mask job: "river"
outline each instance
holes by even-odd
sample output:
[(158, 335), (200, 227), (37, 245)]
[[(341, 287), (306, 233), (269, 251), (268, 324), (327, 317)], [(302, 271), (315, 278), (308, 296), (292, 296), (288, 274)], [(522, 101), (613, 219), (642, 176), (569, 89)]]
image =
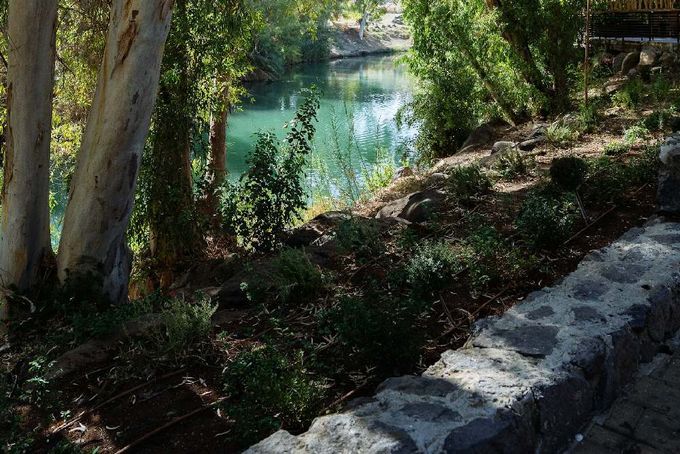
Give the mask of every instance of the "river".
[[(231, 179), (236, 180), (247, 168), (247, 156), (254, 146), (256, 132), (262, 130), (275, 131), (281, 138), (286, 134), (283, 125), (293, 117), (302, 89), (316, 86), (320, 94), (320, 106), (312, 162), (308, 174), (310, 181), (332, 185), (334, 192), (350, 172), (354, 172), (360, 181), (376, 160), (388, 160), (397, 165), (402, 160), (410, 142), (415, 137), (415, 129), (406, 127), (398, 128), (396, 118), (399, 109), (410, 101), (415, 84), (413, 78), (396, 56), (370, 56), (297, 66), (280, 81), (253, 84), (248, 87), (252, 103), (246, 101), (240, 110), (230, 115), (227, 142), (227, 164)], [(318, 191), (319, 187), (312, 187), (312, 191)]]

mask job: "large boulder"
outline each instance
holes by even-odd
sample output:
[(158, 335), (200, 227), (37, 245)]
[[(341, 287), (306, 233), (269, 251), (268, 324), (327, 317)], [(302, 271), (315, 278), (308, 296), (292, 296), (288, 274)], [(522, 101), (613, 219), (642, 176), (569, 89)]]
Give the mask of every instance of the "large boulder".
[(659, 58), (659, 63), (662, 67), (667, 69), (670, 68), (674, 67), (677, 63), (677, 55), (669, 51), (665, 51)]
[(660, 212), (668, 214), (680, 214), (680, 134), (674, 134), (665, 141), (660, 150), (660, 159), (662, 163), (661, 169), (659, 173), (659, 181), (657, 195), (658, 208)]
[(637, 67), (640, 62), (640, 52), (632, 52), (627, 54), (622, 63), (621, 74), (628, 75), (631, 70)]
[(517, 147), (517, 143), (509, 141), (500, 141), (493, 144), (491, 151), (492, 156), (493, 155), (499, 153), (504, 153), (511, 150), (515, 149)]
[(380, 210), (376, 216), (379, 219), (397, 218), (416, 223), (425, 222), (429, 220), (433, 213), (437, 211), (445, 197), (443, 192), (435, 190), (427, 190), (419, 192), (413, 193), (407, 196), (389, 203)]
[(628, 54), (623, 52), (618, 54), (613, 58), (612, 63), (612, 70), (616, 73), (621, 72), (623, 62), (627, 55)]
[(485, 123), (475, 128), (460, 148), (460, 152), (464, 152), (477, 147), (484, 146), (489, 144), (493, 138), (495, 132), (493, 126), (489, 123)]
[(639, 55), (639, 65), (647, 65), (649, 66), (654, 65), (658, 56), (658, 53), (656, 49), (652, 47), (644, 47), (641, 51)]

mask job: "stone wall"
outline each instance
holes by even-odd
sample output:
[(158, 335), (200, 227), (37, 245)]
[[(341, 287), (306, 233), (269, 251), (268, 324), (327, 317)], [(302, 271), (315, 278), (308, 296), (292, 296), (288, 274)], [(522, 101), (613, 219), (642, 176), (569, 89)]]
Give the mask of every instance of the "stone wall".
[(501, 452), (505, 453), (558, 452), (569, 443), (594, 412), (608, 407), (624, 385), (630, 381), (641, 363), (650, 360), (664, 340), (680, 328), (680, 224), (656, 219), (643, 228), (630, 231), (610, 246), (588, 255), (574, 272), (556, 286), (536, 292), (500, 317), (481, 320), (465, 348), (447, 352), (421, 376), (405, 376), (384, 381), (373, 397), (355, 401), (342, 413), (317, 418), (307, 432), (299, 436), (280, 431), (249, 449), (248, 453), (330, 453)]

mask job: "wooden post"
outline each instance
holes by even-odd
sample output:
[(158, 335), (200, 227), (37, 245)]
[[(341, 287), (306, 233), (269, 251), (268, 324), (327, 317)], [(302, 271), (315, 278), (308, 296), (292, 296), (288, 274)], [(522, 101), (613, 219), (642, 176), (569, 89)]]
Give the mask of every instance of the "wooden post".
[(590, 26), (591, 4), (591, 0), (587, 0), (586, 11), (586, 19), (585, 42), (585, 47), (584, 70), (584, 103), (587, 108), (589, 100), (588, 94), (589, 88), (589, 57), (590, 35)]

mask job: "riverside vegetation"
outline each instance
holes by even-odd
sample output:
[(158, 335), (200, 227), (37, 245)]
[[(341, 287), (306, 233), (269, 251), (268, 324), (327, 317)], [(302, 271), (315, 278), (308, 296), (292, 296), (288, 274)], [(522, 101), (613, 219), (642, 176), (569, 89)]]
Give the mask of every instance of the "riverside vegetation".
[[(673, 65), (652, 76), (620, 77), (602, 54), (592, 60), (592, 77), (599, 94), (586, 106), (581, 98), (576, 28), (562, 27), (580, 12), (581, 2), (541, 1), (528, 8), (491, 2), (432, 2), (404, 0), (404, 15), (414, 35), (414, 48), (406, 58), (423, 86), (411, 105), (405, 106), (401, 120), (420, 125), (409, 168), (397, 170), (393, 159), (381, 158), (363, 172), (347, 171), (338, 183), (342, 211), (327, 212), (311, 204), (304, 174), (310, 165), (319, 99), (314, 90), (305, 91), (283, 139), (263, 130), (250, 156), (249, 169), (236, 183), (227, 181), (219, 156), (225, 152), (212, 122), (243, 94), (240, 81), (260, 61), (265, 31), (259, 25), (274, 21), (263, 4), (177, 0), (163, 58), (158, 65), (158, 99), (147, 115), (152, 128), (139, 164), (138, 187), (125, 190), (136, 206), (123, 230), (135, 254), (131, 271), (117, 263), (113, 275), (124, 275), (124, 287), (110, 293), (111, 277), (97, 274), (114, 260), (106, 255), (79, 280), (61, 280), (50, 253), (29, 286), (8, 285), (1, 296), (10, 306), (7, 343), (1, 351), (0, 435), (7, 452), (111, 452), (134, 448), (150, 452), (237, 451), (280, 429), (303, 432), (314, 417), (339, 408), (349, 400), (367, 394), (386, 377), (418, 372), (434, 362), (443, 350), (463, 345), (473, 322), (483, 316), (500, 313), (527, 294), (565, 275), (592, 249), (603, 246), (652, 214), (659, 140), (676, 127), (680, 95)], [(74, 79), (70, 89), (57, 83), (55, 107), (52, 171), (71, 174), (77, 153), (63, 149), (79, 142), (88, 102), (83, 88), (78, 103), (69, 100), (79, 86), (92, 88), (97, 76), (86, 60), (102, 50), (108, 6), (94, 2), (66, 2), (57, 42), (60, 58), (72, 58), (57, 66), (57, 81)], [(316, 11), (317, 2), (280, 2), (278, 6), (309, 8), (303, 37), (335, 9)], [(389, 208), (412, 194), (424, 194), (418, 217), (397, 216)], [(456, 152), (482, 122), (490, 132), (488, 139)], [(516, 145), (529, 137), (541, 137), (532, 150), (523, 151)], [(489, 155), (493, 138), (514, 144)], [(94, 213), (77, 207), (75, 218), (95, 222)], [(342, 169), (350, 152), (338, 147), (334, 152)], [(14, 215), (5, 194), (2, 221)], [(73, 191), (83, 181), (76, 170), (69, 180)], [(226, 8), (219, 19), (209, 12), (215, 5)], [(87, 41), (80, 29), (101, 39)], [(526, 56), (523, 41), (535, 54)], [(616, 83), (613, 95), (603, 88)], [(548, 39), (558, 31), (565, 39)], [(140, 11), (152, 3), (137, 2)], [(82, 54), (94, 42), (101, 46)], [(225, 46), (235, 51), (224, 57)]]

